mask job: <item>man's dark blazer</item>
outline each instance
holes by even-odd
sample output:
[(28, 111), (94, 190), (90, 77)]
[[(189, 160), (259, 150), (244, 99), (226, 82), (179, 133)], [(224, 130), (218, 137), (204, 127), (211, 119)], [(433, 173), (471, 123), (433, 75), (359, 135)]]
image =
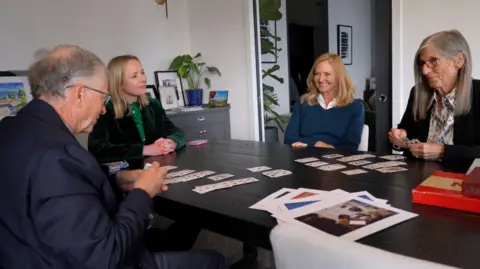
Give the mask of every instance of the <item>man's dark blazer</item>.
[[(454, 126), (453, 145), (445, 145), (445, 149), (443, 161), (448, 162), (463, 162), (467, 163), (471, 162), (476, 158), (480, 158), (480, 80), (472, 80), (471, 103), (471, 111), (466, 115), (454, 117)], [(422, 142), (426, 141), (428, 137), (430, 122), (431, 109), (433, 109), (433, 104), (427, 114), (427, 119), (415, 121), (413, 116), (414, 88), (412, 88), (406, 109), (398, 128), (405, 129), (409, 139), (417, 139)], [(410, 151), (405, 151), (405, 155), (411, 155)]]
[(0, 268), (14, 269), (19, 268), (89, 268), (94, 269), (136, 267), (157, 269), (152, 254), (145, 249), (141, 240), (148, 223), (152, 210), (152, 200), (145, 191), (138, 189), (131, 191), (123, 201), (119, 201), (110, 181), (93, 156), (81, 146), (53, 108), (42, 100), (35, 99), (28, 104), (14, 117), (3, 118), (0, 124)]

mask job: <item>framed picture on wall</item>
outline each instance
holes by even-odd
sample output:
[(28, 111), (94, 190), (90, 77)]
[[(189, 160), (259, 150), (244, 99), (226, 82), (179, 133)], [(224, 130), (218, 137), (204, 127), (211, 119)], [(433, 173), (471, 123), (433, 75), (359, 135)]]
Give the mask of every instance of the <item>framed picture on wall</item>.
[(160, 100), (158, 91), (156, 86), (154, 85), (147, 85), (146, 88), (146, 92), (147, 96)]
[(343, 61), (345, 65), (351, 65), (353, 62), (353, 55), (352, 50), (353, 48), (352, 43), (353, 45), (352, 34), (352, 26), (342, 25), (337, 25), (337, 53)]
[[(167, 93), (171, 94), (173, 89), (176, 95), (176, 107), (182, 107), (186, 105), (184, 91), (181, 79), (176, 71), (168, 71), (155, 71), (154, 73), (156, 86), (159, 93), (159, 98), (162, 102), (162, 93), (168, 92)], [(171, 88), (167, 90), (164, 88)]]
[(0, 72), (0, 119), (5, 117), (14, 115), (29, 102), (32, 100), (31, 91), (28, 82), (28, 78), (25, 71), (25, 75), (17, 75), (12, 72), (7, 71), (5, 72)]
[[(278, 48), (277, 39), (275, 38), (277, 35), (276, 21), (264, 20), (260, 20), (260, 35), (262, 44), (265, 43), (266, 43), (270, 44), (273, 49), (270, 49), (268, 53), (262, 53), (261, 57), (262, 61), (262, 63), (273, 63), (271, 64), (277, 63), (277, 56)], [(262, 45), (262, 49), (264, 47), (266, 47)]]

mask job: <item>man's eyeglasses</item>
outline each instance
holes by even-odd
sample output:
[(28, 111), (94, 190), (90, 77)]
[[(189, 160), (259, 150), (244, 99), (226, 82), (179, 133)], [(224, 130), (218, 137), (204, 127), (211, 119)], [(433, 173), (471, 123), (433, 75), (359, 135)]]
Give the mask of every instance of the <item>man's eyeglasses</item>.
[[(110, 94), (96, 89), (88, 86), (82, 85), (80, 85), (81, 87), (94, 91), (103, 95), (104, 95), (104, 103), (106, 104), (110, 101), (111, 97), (111, 95)], [(74, 85), (69, 85), (64, 87), (66, 88), (64, 89), (70, 88), (76, 86)]]
[(432, 57), (425, 61), (419, 60), (417, 62), (418, 67), (421, 69), (426, 63), (427, 67), (432, 68), (436, 67), (438, 63), (440, 60), (440, 58)]

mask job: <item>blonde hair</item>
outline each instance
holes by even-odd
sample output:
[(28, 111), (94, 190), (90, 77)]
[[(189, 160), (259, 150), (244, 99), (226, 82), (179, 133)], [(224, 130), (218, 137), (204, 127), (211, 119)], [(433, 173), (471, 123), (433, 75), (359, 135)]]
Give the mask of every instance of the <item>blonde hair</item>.
[[(139, 59), (135, 56), (131, 55), (121, 55), (123, 56), (118, 56), (110, 60), (108, 64), (109, 78), (108, 85), (111, 96), (111, 101), (113, 105), (115, 118), (119, 119), (124, 117), (127, 107), (126, 102), (123, 97), (123, 93), (122, 86), (124, 81), (125, 75), (125, 67), (129, 61), (137, 61), (140, 63)], [(146, 107), (149, 103), (146, 94), (138, 96), (138, 101), (141, 107)]]
[(425, 38), (420, 45), (415, 55), (414, 66), (415, 88), (414, 92), (415, 96), (412, 109), (415, 121), (426, 119), (434, 92), (430, 87), (422, 71), (422, 67), (418, 63), (419, 58), (423, 49), (430, 45), (438, 52), (441, 57), (453, 59), (459, 54), (464, 55), (464, 65), (458, 70), (456, 85), (454, 114), (457, 116), (468, 114), (471, 108), (472, 74), (472, 58), (470, 48), (464, 36), (457, 30), (452, 30), (448, 31), (441, 31), (433, 34)]
[(338, 55), (330, 53), (325, 53), (318, 57), (314, 63), (308, 76), (307, 81), (307, 92), (301, 97), (301, 101), (302, 105), (306, 100), (310, 106), (318, 105), (318, 98), (320, 91), (316, 87), (313, 81), (316, 67), (321, 63), (327, 61), (330, 63), (335, 73), (337, 81), (337, 87), (335, 90), (336, 107), (342, 107), (346, 106), (354, 101), (355, 93), (355, 87), (352, 83), (351, 80), (346, 71), (346, 69), (341, 59)]

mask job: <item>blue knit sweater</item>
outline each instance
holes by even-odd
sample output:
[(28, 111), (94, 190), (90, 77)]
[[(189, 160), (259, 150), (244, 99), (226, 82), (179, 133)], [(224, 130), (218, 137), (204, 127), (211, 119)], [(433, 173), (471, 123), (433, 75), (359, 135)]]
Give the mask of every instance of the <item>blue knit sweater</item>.
[(294, 108), (292, 116), (286, 130), (284, 143), (290, 145), (295, 142), (303, 142), (312, 148), (318, 140), (340, 149), (356, 151), (360, 143), (364, 122), (364, 106), (360, 101), (356, 100), (354, 102), (344, 107), (337, 107), (326, 110), (319, 105), (310, 106), (306, 101), (303, 105), (298, 100)]

